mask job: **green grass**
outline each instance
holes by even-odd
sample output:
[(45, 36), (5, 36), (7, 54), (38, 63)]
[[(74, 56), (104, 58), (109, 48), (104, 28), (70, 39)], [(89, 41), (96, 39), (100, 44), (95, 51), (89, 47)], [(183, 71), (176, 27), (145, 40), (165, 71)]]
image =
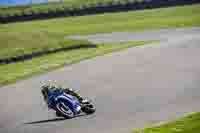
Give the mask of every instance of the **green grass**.
[(61, 11), (65, 9), (66, 9), (70, 10), (83, 8), (88, 7), (94, 7), (98, 5), (107, 5), (119, 3), (124, 3), (133, 2), (137, 2), (137, 0), (64, 0), (63, 2), (51, 3), (39, 4), (35, 4), (27, 6), (23, 6), (9, 7), (0, 7), (0, 16), (10, 16), (26, 14), (39, 13), (46, 13), (50, 11)]
[(165, 8), (149, 10), (138, 11), (134, 11), (119, 13), (110, 13), (106, 14), (89, 16), (73, 17), (61, 18), (48, 20), (28, 22), (12, 24), (4, 24), (0, 25), (0, 32), (17, 32), (21, 34), (25, 34), (29, 32), (45, 32), (65, 35), (80, 34), (90, 34), (110, 32), (119, 31), (138, 31), (150, 29), (154, 29), (174, 27), (178, 27), (199, 26), (200, 24), (200, 4), (195, 4), (195, 5), (176, 7)]
[(97, 44), (97, 48), (93, 48), (72, 50), (67, 52), (59, 52), (54, 54), (50, 54), (45, 56), (38, 57), (28, 61), (5, 65), (0, 65), (0, 86), (15, 82), (16, 81), (20, 79), (25, 79), (23, 78), (29, 77), (36, 74), (40, 74), (56, 68), (61, 67), (65, 65), (74, 63), (84, 59), (86, 59), (112, 52), (124, 49), (135, 46), (144, 45), (145, 43), (149, 43), (153, 41), (139, 41), (137, 42), (128, 42), (121, 44)]
[(200, 131), (200, 114), (199, 112), (197, 113), (193, 113), (183, 118), (179, 119), (175, 121), (170, 122), (165, 124), (162, 124), (162, 125), (149, 128), (146, 128), (133, 131), (132, 133), (199, 133)]
[(64, 36), (59, 34), (50, 33), (47, 31), (48, 32), (37, 31), (39, 32), (30, 31), (28, 33), (24, 32), (23, 34), (20, 32), (0, 32), (0, 59), (12, 57), (21, 56), (19, 55), (29, 54), (34, 52), (52, 50), (62, 48), (66, 48), (71, 46), (80, 45), (86, 45), (90, 44), (90, 42), (82, 40), (70, 40), (64, 39)]

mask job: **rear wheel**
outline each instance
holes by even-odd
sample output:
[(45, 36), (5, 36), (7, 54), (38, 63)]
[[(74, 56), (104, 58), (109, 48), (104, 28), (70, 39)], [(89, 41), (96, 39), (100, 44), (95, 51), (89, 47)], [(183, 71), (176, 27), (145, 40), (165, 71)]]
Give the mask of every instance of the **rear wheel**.
[(58, 113), (61, 117), (61, 115), (66, 118), (70, 118), (74, 117), (74, 114), (68, 106), (63, 102), (60, 102), (56, 104), (57, 111), (57, 115)]
[(82, 107), (82, 111), (86, 113), (87, 114), (93, 114), (96, 110), (95, 106), (91, 104), (87, 104)]

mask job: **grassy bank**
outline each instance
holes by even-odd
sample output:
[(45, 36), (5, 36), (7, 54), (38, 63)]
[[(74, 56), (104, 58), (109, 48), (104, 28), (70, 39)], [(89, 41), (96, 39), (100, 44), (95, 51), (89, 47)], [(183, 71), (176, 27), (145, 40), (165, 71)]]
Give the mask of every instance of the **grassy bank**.
[(135, 131), (131, 132), (134, 133), (199, 133), (200, 131), (200, 113), (193, 113), (183, 118), (177, 119), (179, 120), (174, 121), (158, 126), (142, 129)]
[[(58, 11), (69, 10), (81, 9), (87, 7), (94, 7), (102, 5), (106, 5), (119, 4), (119, 3), (123, 4), (133, 2), (137, 2), (137, 0), (65, 0), (62, 2), (50, 3), (36, 4), (26, 6), (8, 7), (0, 7), (0, 16), (12, 16), (19, 15), (17, 16), (23, 15), (27, 15), (41, 13), (45, 13)], [(139, 0), (142, 1), (144, 0)]]
[(53, 19), (49, 20), (29, 22), (12, 24), (0, 24), (0, 32), (7, 34), (7, 32), (14, 32), (20, 34), (27, 34), (30, 32), (38, 33), (43, 32), (47, 32), (51, 34), (67, 35), (78, 34), (90, 34), (110, 32), (119, 31), (138, 31), (152, 29), (176, 27), (200, 26), (200, 4), (195, 4), (195, 5), (176, 7), (148, 10), (138, 11), (134, 11), (119, 13), (110, 13), (106, 14), (89, 16), (73, 17)]
[(19, 32), (0, 32), (0, 44), (1, 42), (0, 49), (0, 59), (8, 58), (13, 57), (20, 56), (25, 54), (29, 54), (35, 52), (42, 51), (53, 50), (61, 48), (65, 48), (73, 46), (86, 45), (90, 44), (90, 42), (82, 40), (70, 40), (64, 39), (64, 36), (59, 34), (52, 33), (46, 32), (42, 32), (38, 31), (36, 32), (32, 31), (21, 33), (19, 29)]
[(56, 68), (61, 67), (65, 65), (74, 63), (84, 59), (86, 59), (112, 52), (135, 46), (144, 45), (145, 43), (149, 43), (153, 41), (151, 41), (145, 42), (142, 41), (138, 42), (128, 42), (121, 44), (97, 44), (96, 48), (81, 49), (73, 50), (66, 52), (61, 52), (54, 54), (52, 54), (36, 58), (32, 58), (34, 59), (28, 61), (5, 65), (0, 65), (0, 86), (15, 82), (15, 81), (29, 77), (36, 74), (43, 73)]

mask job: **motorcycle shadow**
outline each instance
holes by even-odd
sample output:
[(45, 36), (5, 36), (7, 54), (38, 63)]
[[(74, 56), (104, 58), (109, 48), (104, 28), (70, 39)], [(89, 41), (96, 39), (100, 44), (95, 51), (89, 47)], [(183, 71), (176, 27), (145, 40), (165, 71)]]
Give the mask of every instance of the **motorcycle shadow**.
[(24, 123), (25, 124), (31, 125), (30, 124), (32, 125), (33, 124), (39, 124), (53, 122), (61, 121), (73, 119), (79, 117), (85, 116), (88, 114), (80, 114), (78, 115), (77, 115), (72, 118), (70, 118), (58, 117), (51, 119), (43, 120), (35, 121)]

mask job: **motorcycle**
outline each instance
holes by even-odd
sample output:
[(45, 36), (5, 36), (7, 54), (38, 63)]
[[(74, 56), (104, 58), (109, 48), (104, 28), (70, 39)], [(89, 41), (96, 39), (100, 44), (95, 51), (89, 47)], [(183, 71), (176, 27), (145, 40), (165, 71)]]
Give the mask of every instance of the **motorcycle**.
[(72, 118), (78, 115), (83, 112), (84, 113), (89, 114), (93, 114), (95, 111), (96, 110), (94, 105), (87, 99), (85, 99), (80, 103), (75, 97), (68, 94), (61, 90), (58, 90), (54, 91), (50, 91), (48, 92), (46, 97), (44, 98), (49, 108), (54, 110), (56, 111), (56, 115), (59, 116), (67, 118)]

